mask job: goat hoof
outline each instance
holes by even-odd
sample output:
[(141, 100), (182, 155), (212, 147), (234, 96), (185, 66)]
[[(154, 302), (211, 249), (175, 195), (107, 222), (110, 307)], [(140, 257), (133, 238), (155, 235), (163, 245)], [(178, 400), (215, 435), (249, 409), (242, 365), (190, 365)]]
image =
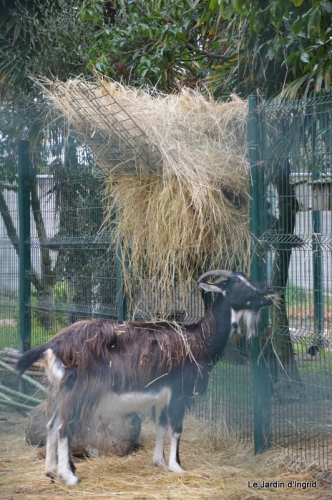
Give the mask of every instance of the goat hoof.
[(181, 468), (179, 464), (172, 464), (174, 465), (169, 465), (169, 470), (173, 472), (182, 473), (186, 472)]
[(155, 466), (159, 467), (163, 467), (165, 466), (165, 462), (164, 459), (156, 459), (158, 460), (154, 460), (153, 462)]
[(47, 472), (46, 474), (46, 478), (47, 476), (50, 480), (52, 484), (53, 483), (55, 482), (55, 473), (53, 472)]
[(67, 487), (68, 486), (72, 486), (80, 483), (81, 481), (78, 477), (73, 474), (59, 474), (59, 477), (63, 480)]
[(74, 476), (75, 477), (66, 480), (65, 483), (67, 486), (71, 486), (79, 484), (81, 481), (78, 477)]

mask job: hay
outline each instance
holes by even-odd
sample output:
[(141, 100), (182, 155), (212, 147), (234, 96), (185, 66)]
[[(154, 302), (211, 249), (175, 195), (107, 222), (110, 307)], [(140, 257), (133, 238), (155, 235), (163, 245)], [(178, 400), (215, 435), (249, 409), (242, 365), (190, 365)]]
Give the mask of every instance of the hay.
[[(122, 498), (127, 499), (223, 499), (228, 500), (245, 499), (266, 500), (275, 498), (299, 500), (304, 498), (317, 500), (328, 498), (331, 491), (326, 485), (317, 483), (317, 487), (305, 490), (293, 487), (287, 487), (287, 483), (293, 480), (300, 482), (311, 482), (315, 479), (305, 469), (297, 473), (285, 465), (285, 452), (271, 451), (254, 457), (252, 446), (242, 442), (222, 425), (212, 435), (205, 422), (196, 420), (189, 416), (185, 421), (185, 428), (181, 443), (182, 466), (187, 470), (182, 474), (173, 473), (164, 468), (156, 468), (152, 463), (154, 440), (154, 433), (150, 423), (144, 423), (143, 428), (142, 443), (136, 452), (126, 457), (109, 457), (75, 460), (82, 483), (74, 487), (69, 488), (59, 481), (53, 484), (45, 477), (43, 472), (44, 462), (39, 449), (30, 446), (24, 442), (23, 430), (19, 420), (10, 429), (10, 433), (1, 435), (0, 462), (1, 481), (1, 499), (15, 498), (27, 500), (40, 498), (57, 499), (61, 498), (82, 499)], [(264, 481), (285, 482), (285, 488), (255, 489), (248, 487), (248, 483)], [(15, 420), (15, 415), (8, 414), (8, 419)]]
[[(187, 290), (191, 280), (209, 268), (223, 267), (248, 271), (250, 258), (249, 243), (249, 169), (247, 153), (247, 103), (234, 96), (233, 102), (221, 103), (196, 91), (184, 90), (173, 96), (129, 88), (108, 80), (86, 81), (82, 79), (75, 79), (65, 82), (39, 82), (51, 106), (61, 112), (86, 144), (91, 148), (103, 172), (105, 183), (104, 195), (106, 207), (104, 228), (114, 227), (114, 209), (119, 213), (116, 226), (116, 242), (122, 241), (127, 293), (133, 289), (134, 278), (144, 278), (149, 280), (150, 289), (169, 291), (176, 278), (182, 285), (183, 291)], [(130, 274), (125, 271), (130, 267)]]

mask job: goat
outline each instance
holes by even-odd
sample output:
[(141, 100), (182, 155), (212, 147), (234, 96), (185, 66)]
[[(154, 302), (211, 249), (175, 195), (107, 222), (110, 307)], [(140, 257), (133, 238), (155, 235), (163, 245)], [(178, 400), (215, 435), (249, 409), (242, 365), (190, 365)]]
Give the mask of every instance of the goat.
[[(153, 458), (154, 465), (164, 466), (164, 443), (168, 426), (170, 430), (170, 450), (168, 466), (171, 471), (183, 472), (180, 466), (179, 445), (185, 411), (196, 395), (206, 392), (211, 370), (220, 358), (232, 332), (237, 330), (239, 322), (242, 316), (247, 326), (247, 337), (252, 336), (261, 308), (271, 305), (271, 296), (274, 292), (271, 286), (252, 281), (243, 273), (219, 270), (206, 272), (197, 281), (199, 287), (206, 292), (216, 292), (216, 297), (211, 307), (198, 323), (177, 325), (164, 321), (152, 322), (97, 320), (83, 320), (66, 327), (43, 345), (24, 353), (17, 363), (16, 369), (20, 375), (34, 362), (38, 361), (45, 369), (49, 382), (49, 392), (48, 401), (52, 410), (52, 415), (47, 425), (47, 436), (45, 472), (53, 481), (56, 470), (67, 486), (76, 484), (81, 480), (76, 476), (71, 456), (71, 442), (75, 427), (79, 425), (101, 405), (126, 413), (152, 410), (156, 432), (156, 443)], [(206, 282), (211, 275), (217, 277), (214, 283)]]

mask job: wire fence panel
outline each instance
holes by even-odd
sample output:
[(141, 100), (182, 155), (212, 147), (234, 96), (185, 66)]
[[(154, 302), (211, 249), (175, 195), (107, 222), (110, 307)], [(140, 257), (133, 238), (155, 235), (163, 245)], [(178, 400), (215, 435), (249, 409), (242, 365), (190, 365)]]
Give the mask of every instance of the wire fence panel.
[(231, 340), (225, 351), (222, 361), (218, 362), (211, 373), (207, 393), (196, 398), (194, 407), (195, 415), (208, 420), (212, 426), (225, 426), (235, 432), (242, 440), (251, 442), (253, 439), (254, 425), (253, 390), (253, 382), (251, 364), (251, 352), (248, 348), (243, 337), (240, 343), (232, 342)]
[(3, 214), (3, 222), (0, 226), (0, 260), (1, 264), (0, 273), (0, 349), (7, 347), (18, 347), (19, 302), (19, 269), (18, 246), (18, 238), (16, 230), (18, 226), (18, 213), (17, 196), (15, 190), (17, 191), (17, 185), (13, 186), (8, 186), (8, 189), (0, 190), (1, 213)]
[(30, 307), (32, 312), (32, 322), (34, 333), (33, 344), (40, 344), (63, 327), (77, 320), (87, 318), (117, 318), (115, 263), (115, 257), (110, 251), (111, 235), (100, 234), (103, 219), (102, 184), (96, 173), (95, 164), (88, 150), (73, 140), (66, 145), (62, 143), (52, 146), (40, 167), (41, 158), (34, 152), (35, 169), (40, 173), (31, 176), (31, 199), (35, 230), (32, 234), (30, 241), (32, 264), (30, 276), (32, 287)]
[(271, 330), (264, 340), (268, 349), (272, 395), (271, 404), (271, 442), (286, 447), (297, 460), (314, 461), (326, 470), (331, 469), (332, 418), (332, 355), (332, 271), (331, 267), (332, 233), (331, 203), (332, 161), (332, 96), (326, 97), (309, 101), (286, 103), (271, 102), (261, 108), (259, 113), (260, 133), (261, 174), (263, 178), (263, 193), (266, 219), (264, 227), (265, 231), (259, 242), (264, 253), (269, 279), (279, 293), (279, 302), (271, 311)]

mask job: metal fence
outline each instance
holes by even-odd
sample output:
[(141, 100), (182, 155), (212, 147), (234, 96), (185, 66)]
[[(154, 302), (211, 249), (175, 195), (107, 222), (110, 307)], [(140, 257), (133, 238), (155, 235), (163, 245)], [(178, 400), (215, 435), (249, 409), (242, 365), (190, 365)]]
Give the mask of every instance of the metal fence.
[(325, 470), (331, 470), (332, 464), (332, 419), (332, 367), (331, 363), (332, 317), (332, 228), (331, 224), (332, 140), (332, 99), (329, 94), (313, 100), (283, 103), (274, 100), (262, 106), (252, 98), (251, 121), (253, 143), (252, 165), (256, 183), (256, 197), (254, 203), (261, 216), (254, 221), (253, 228), (256, 246), (257, 274), (267, 277), (279, 293), (279, 302), (271, 308), (270, 315), (262, 326), (259, 339), (259, 361), (268, 381), (265, 388), (266, 396), (261, 399), (261, 413), (266, 433), (264, 437), (267, 441), (288, 448), (295, 458), (317, 463)]
[[(252, 277), (273, 283), (279, 294), (279, 301), (271, 310), (265, 312), (257, 335), (249, 345), (244, 338), (229, 342), (223, 360), (213, 369), (208, 393), (196, 401), (195, 412), (215, 423), (221, 418), (245, 439), (254, 441), (256, 453), (273, 444), (287, 448), (294, 459), (313, 462), (325, 471), (331, 471), (332, 387), (331, 345), (332, 325), (331, 228), (332, 132), (332, 98), (327, 96), (311, 101), (283, 104), (276, 102), (262, 104), (255, 98), (249, 98), (249, 151), (251, 166), (251, 227), (253, 235)], [(0, 190), (0, 251), (2, 266), (0, 270), (0, 350), (6, 347), (25, 349), (42, 343), (64, 326), (81, 318), (123, 318), (149, 319), (150, 315), (157, 316), (162, 298), (150, 295), (147, 282), (129, 307), (124, 296), (119, 255), (110, 249), (112, 233), (100, 231), (103, 219), (102, 180), (88, 148), (73, 138), (66, 142), (61, 137), (47, 147), (31, 150), (24, 141), (19, 144), (17, 165), (5, 165), (9, 158), (0, 159), (5, 168), (16, 168), (20, 176)], [(196, 321), (204, 312), (204, 304), (194, 285), (191, 297), (184, 311), (169, 311), (170, 319)], [(178, 292), (174, 286), (174, 304)]]

